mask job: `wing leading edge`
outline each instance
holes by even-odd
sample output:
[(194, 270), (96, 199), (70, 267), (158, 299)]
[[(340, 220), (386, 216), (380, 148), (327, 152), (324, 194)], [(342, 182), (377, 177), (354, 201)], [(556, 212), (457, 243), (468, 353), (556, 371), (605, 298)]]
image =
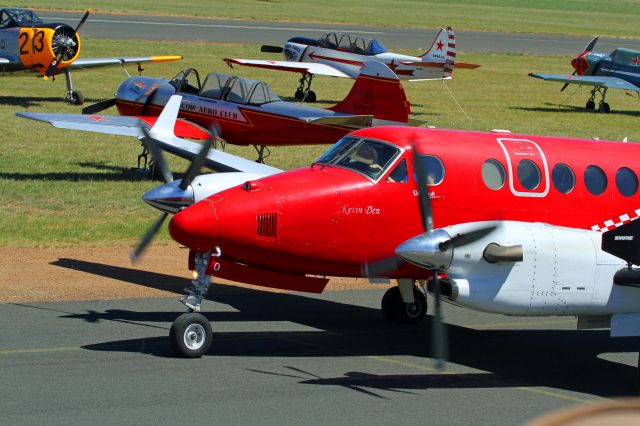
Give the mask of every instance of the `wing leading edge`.
[(239, 65), (253, 67), (276, 70), (308, 74), (347, 78), (353, 78), (357, 77), (329, 65), (319, 63), (301, 62), (278, 61), (246, 59), (226, 58), (223, 60), (231, 67), (234, 65)]
[(184, 58), (178, 55), (165, 55), (163, 56), (151, 56), (129, 57), (96, 58), (79, 58), (65, 68), (72, 70), (77, 70), (90, 68), (114, 66), (127, 64), (140, 63), (159, 63), (176, 61)]
[(584, 76), (570, 75), (548, 74), (536, 74), (530, 73), (529, 76), (547, 81), (551, 81), (572, 84), (584, 85), (614, 89), (640, 91), (640, 87), (637, 86), (625, 80), (616, 77), (598, 76)]

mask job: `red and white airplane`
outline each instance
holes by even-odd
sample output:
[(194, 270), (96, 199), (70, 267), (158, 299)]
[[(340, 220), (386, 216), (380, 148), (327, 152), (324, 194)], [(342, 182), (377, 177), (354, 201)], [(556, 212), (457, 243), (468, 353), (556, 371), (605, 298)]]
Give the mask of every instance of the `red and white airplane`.
[[(173, 239), (191, 249), (189, 266), (198, 275), (185, 302), (196, 310), (209, 284), (210, 275), (252, 284), (320, 293), (327, 282), (326, 276), (398, 278), (399, 286), (389, 289), (381, 304), (386, 316), (406, 321), (419, 321), (426, 313), (426, 300), (415, 281), (430, 280), (427, 290), (440, 292), (444, 300), (474, 309), (510, 315), (577, 315), (579, 328), (608, 324), (613, 336), (640, 335), (640, 272), (629, 265), (640, 263), (637, 255), (639, 186), (634, 160), (640, 153), (638, 144), (524, 135), (394, 127), (362, 129), (349, 134), (309, 166), (256, 179), (211, 195), (174, 215), (168, 228)], [(172, 328), (172, 343), (184, 356), (200, 356), (211, 342), (210, 325), (202, 315), (191, 313), (180, 316)], [(601, 247), (605, 230), (609, 246)]]
[[(209, 73), (202, 83), (196, 70), (190, 68), (180, 72), (171, 80), (141, 76), (129, 78), (120, 85), (115, 97), (83, 109), (86, 115), (35, 113), (19, 113), (22, 117), (47, 122), (55, 126), (70, 129), (84, 130), (89, 126), (95, 132), (98, 126), (91, 127), (92, 123), (98, 124), (119, 122), (117, 117), (95, 114), (115, 105), (121, 115), (147, 118), (158, 116), (171, 97), (177, 94), (182, 97), (179, 134), (185, 138), (206, 134), (201, 128), (209, 129), (214, 125), (218, 130), (218, 136), (228, 143), (239, 145), (254, 145), (259, 153), (259, 162), (263, 159), (265, 147), (270, 146), (332, 144), (349, 132), (363, 127), (393, 124), (401, 125), (409, 122), (410, 107), (403, 88), (395, 74), (382, 63), (369, 61), (343, 101), (332, 107), (325, 109), (283, 101), (264, 82), (217, 73)], [(116, 126), (101, 126), (105, 133), (121, 134)], [(197, 125), (189, 127), (188, 122)], [(140, 155), (146, 157), (146, 151)]]
[(313, 76), (320, 75), (335, 77), (357, 78), (365, 62), (373, 60), (381, 62), (393, 70), (400, 79), (414, 81), (451, 78), (455, 65), (459, 68), (476, 68), (480, 65), (455, 62), (456, 48), (454, 31), (450, 27), (440, 30), (430, 48), (422, 55), (418, 57), (389, 52), (377, 39), (367, 39), (353, 35), (330, 32), (325, 34), (317, 40), (304, 37), (296, 37), (289, 39), (283, 47), (264, 45), (261, 50), (265, 52), (284, 53), (285, 61), (228, 58), (224, 59), (229, 66), (238, 65), (301, 73), (300, 84), (294, 95), (298, 99), (304, 99), (312, 102), (316, 100), (316, 94), (310, 90)]

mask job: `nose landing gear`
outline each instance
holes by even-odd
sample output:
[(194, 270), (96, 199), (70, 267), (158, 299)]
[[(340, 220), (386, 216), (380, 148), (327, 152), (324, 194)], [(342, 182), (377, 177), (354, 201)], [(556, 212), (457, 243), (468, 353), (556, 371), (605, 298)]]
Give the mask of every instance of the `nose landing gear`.
[(210, 279), (206, 272), (212, 257), (220, 257), (219, 248), (213, 255), (211, 252), (195, 254), (195, 271), (197, 275), (190, 288), (185, 289), (186, 294), (179, 301), (189, 308), (189, 312), (182, 314), (175, 319), (171, 327), (169, 336), (171, 349), (178, 356), (189, 358), (199, 358), (209, 350), (213, 340), (211, 324), (207, 318), (199, 312), (202, 300), (205, 296), (211, 283)]

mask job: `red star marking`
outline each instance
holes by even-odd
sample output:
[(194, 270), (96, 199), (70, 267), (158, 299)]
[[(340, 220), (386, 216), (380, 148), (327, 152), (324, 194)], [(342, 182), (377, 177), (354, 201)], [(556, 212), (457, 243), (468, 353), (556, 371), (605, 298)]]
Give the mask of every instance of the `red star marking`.
[(100, 121), (105, 120), (105, 117), (98, 115), (89, 115), (88, 117), (96, 121)]
[(640, 57), (636, 56), (636, 57), (632, 59), (632, 64), (637, 66), (639, 61), (640, 61)]
[(440, 41), (438, 41), (437, 44), (437, 50), (441, 50), (443, 49), (443, 45), (445, 45)]

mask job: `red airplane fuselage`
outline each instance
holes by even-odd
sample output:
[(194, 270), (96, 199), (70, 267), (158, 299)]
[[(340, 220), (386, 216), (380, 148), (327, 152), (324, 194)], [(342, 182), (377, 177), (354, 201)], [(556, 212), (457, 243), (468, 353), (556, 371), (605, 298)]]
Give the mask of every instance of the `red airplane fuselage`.
[[(429, 187), (435, 228), (463, 223), (490, 220), (541, 222), (564, 227), (599, 230), (637, 216), (639, 202), (636, 159), (640, 157), (640, 146), (629, 143), (492, 133), (393, 127), (380, 127), (353, 132), (347, 138), (363, 141), (374, 141), (377, 148), (398, 151), (382, 167), (383, 171), (374, 178), (351, 168), (332, 164), (316, 164), (272, 176), (221, 192), (176, 214), (170, 224), (169, 231), (175, 240), (197, 252), (204, 252), (220, 247), (223, 264), (248, 265), (254, 268), (288, 274), (305, 274), (334, 276), (363, 276), (364, 265), (392, 257), (398, 244), (425, 231), (422, 223), (412, 162), (415, 148), (419, 154), (431, 156), (437, 181)], [(431, 275), (428, 270), (405, 264), (388, 275), (392, 278), (422, 278)], [(408, 177), (404, 183), (397, 169), (407, 167)]]

